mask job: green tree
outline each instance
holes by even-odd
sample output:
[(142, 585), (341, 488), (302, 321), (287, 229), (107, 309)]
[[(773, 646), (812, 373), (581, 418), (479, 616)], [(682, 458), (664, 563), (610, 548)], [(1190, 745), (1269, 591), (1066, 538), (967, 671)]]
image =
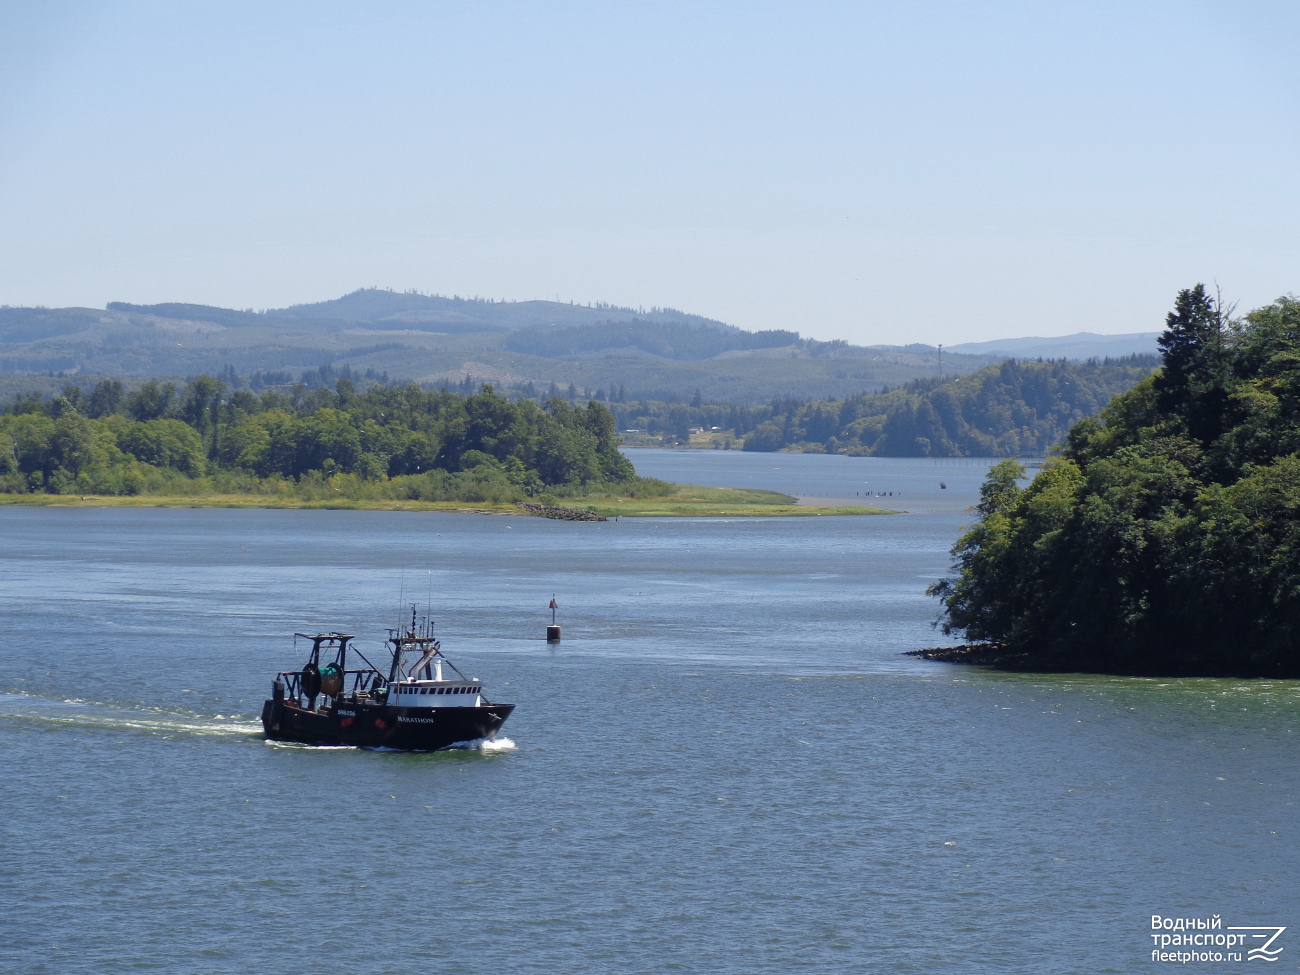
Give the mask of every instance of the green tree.
[(170, 383), (161, 385), (152, 379), (143, 383), (138, 390), (126, 398), (126, 414), (137, 421), (145, 421), (158, 419), (166, 415), (171, 407), (176, 391), (175, 386)]
[(1180, 292), (1166, 320), (1166, 330), (1157, 341), (1163, 357), (1162, 370), (1156, 381), (1160, 409), (1168, 414), (1181, 415), (1193, 436), (1207, 444), (1222, 432), (1220, 421), (1224, 415), (1227, 396), (1228, 362), (1224, 345), (1225, 317), (1215, 298), (1208, 294), (1202, 283)]
[(181, 405), (181, 414), (184, 420), (202, 434), (207, 434), (211, 444), (211, 455), (215, 456), (218, 451), (219, 432), (218, 432), (221, 397), (226, 385), (223, 381), (205, 374), (198, 377), (187, 385)]
[(11, 454), (19, 470), (27, 479), (27, 484), (36, 489), (41, 489), (56, 465), (55, 456), (52, 451), (51, 442), (55, 432), (55, 422), (42, 413), (26, 413), (15, 416), (10, 415), (3, 418), (3, 423), (11, 439)]
[(635, 475), (634, 467), (619, 449), (620, 442), (614, 418), (606, 406), (596, 401), (588, 401), (583, 420), (587, 431), (594, 438), (596, 458), (599, 465), (599, 480), (610, 481), (618, 481), (625, 480)]
[(94, 418), (100, 418), (118, 413), (125, 397), (123, 384), (119, 380), (107, 379), (96, 384), (91, 393), (85, 411), (87, 416)]
[(205, 453), (198, 432), (184, 422), (174, 419), (157, 419), (149, 421), (130, 423), (117, 437), (117, 446), (140, 461), (154, 466), (174, 469), (192, 477), (202, 475), (205, 470)]
[(335, 409), (328, 408), (320, 410), (298, 422), (295, 433), (294, 459), (289, 473), (299, 476), (311, 470), (325, 469), (327, 460), (332, 462), (335, 468), (349, 472), (354, 470), (362, 454), (358, 432), (347, 414)]
[(95, 461), (95, 441), (89, 420), (73, 410), (68, 410), (55, 421), (53, 434), (49, 440), (51, 457), (57, 465), (67, 471), (74, 481)]

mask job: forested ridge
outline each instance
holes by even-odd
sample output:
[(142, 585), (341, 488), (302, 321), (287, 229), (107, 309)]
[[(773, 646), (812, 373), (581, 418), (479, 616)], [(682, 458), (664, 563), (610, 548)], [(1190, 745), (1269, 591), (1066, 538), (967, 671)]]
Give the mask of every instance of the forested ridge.
[[(752, 332), (714, 326), (669, 322), (653, 322), (635, 318), (629, 321), (615, 321), (553, 329), (520, 330), (507, 336), (504, 343), (508, 350), (536, 356), (561, 357), (611, 350), (633, 349), (670, 359), (689, 360), (708, 359), (725, 352), (807, 345), (812, 340), (802, 340), (797, 332), (779, 330)], [(847, 344), (840, 343), (813, 343), (838, 348)]]
[[(428, 388), (489, 383), (509, 399), (524, 394), (527, 387), (575, 386), (584, 400), (619, 386), (636, 399), (685, 402), (698, 387), (709, 400), (738, 405), (765, 402), (774, 397), (843, 396), (938, 373), (938, 350), (931, 347), (867, 348), (803, 338), (795, 331), (751, 332), (669, 307), (634, 308), (541, 301), (497, 301), (394, 292), (370, 287), (327, 302), (258, 311), (176, 302), (147, 305), (113, 301), (104, 309), (0, 308), (0, 385), (7, 391), (27, 377), (47, 376), (188, 377), (234, 370), (244, 376), (259, 370), (299, 373), (324, 367), (388, 376)], [(965, 373), (995, 360), (987, 356), (944, 355), (949, 373)]]
[(744, 440), (744, 449), (762, 451), (793, 449), (866, 455), (923, 457), (1040, 455), (1062, 440), (1073, 422), (1097, 412), (1116, 394), (1130, 388), (1158, 364), (1154, 356), (1133, 356), (1115, 360), (1028, 362), (1009, 360), (951, 380), (916, 380), (897, 390), (851, 397), (842, 401), (774, 404), (774, 416), (756, 427)]
[(619, 450), (614, 418), (602, 404), (593, 401), (578, 409), (561, 399), (510, 402), (487, 386), (475, 395), (425, 391), (416, 386), (375, 386), (360, 393), (349, 379), (339, 379), (334, 389), (231, 390), (223, 380), (202, 375), (181, 388), (149, 380), (129, 394), (119, 380), (101, 380), (89, 393), (74, 385), (47, 402), (37, 396), (19, 397), (0, 417), (0, 491), (11, 493), (155, 494), (209, 492), (289, 493), (443, 500), (502, 501), (546, 494), (577, 496), (611, 485), (632, 494), (639, 480)]
[(1024, 470), (1011, 460), (994, 467), (982, 490), (978, 521), (954, 547), (956, 575), (929, 590), (943, 601), (943, 628), (983, 646), (975, 657), (1013, 667), (1160, 675), (1300, 676), (1300, 300), (1287, 296), (1236, 321), (1200, 285), (1180, 293), (1161, 339), (1162, 369), (1071, 429), (1062, 453), (1025, 487), (1018, 486)]

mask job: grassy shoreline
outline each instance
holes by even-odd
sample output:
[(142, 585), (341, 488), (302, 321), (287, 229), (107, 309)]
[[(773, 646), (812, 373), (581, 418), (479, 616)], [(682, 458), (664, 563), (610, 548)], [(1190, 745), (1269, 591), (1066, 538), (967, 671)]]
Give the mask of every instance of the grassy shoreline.
[[(251, 508), (325, 510), (411, 511), (504, 515), (534, 517), (511, 502), (475, 501), (427, 501), (400, 499), (304, 498), (285, 495), (231, 494), (163, 495), (90, 495), (0, 494), (0, 505), (27, 506), (92, 507)], [(753, 489), (711, 488), (680, 484), (678, 493), (658, 498), (564, 498), (557, 501), (563, 506), (593, 510), (606, 517), (782, 517), (883, 515), (897, 513), (891, 510), (863, 506), (827, 507), (798, 504), (791, 496)]]

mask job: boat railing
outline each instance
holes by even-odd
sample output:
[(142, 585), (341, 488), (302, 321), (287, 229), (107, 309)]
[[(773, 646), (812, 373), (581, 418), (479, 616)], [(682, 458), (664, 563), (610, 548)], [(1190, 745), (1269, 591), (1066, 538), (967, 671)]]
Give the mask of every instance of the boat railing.
[[(340, 694), (350, 693), (355, 695), (363, 691), (373, 690), (376, 685), (386, 683), (377, 671), (368, 668), (364, 669), (343, 671), (343, 684), (346, 689), (348, 676), (352, 676), (352, 686), (350, 691), (341, 689)], [(284, 683), (286, 698), (295, 699), (302, 697), (301, 684), (301, 671), (283, 671), (278, 673), (276, 679)]]

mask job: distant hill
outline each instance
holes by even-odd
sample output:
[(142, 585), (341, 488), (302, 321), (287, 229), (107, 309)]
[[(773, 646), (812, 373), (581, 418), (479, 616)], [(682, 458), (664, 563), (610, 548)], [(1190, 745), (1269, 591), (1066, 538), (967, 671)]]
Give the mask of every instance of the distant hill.
[(0, 308), (0, 347), (40, 341), (85, 331), (99, 322), (103, 313), (93, 309), (71, 308), (56, 309), (36, 308)]
[(395, 292), (379, 289), (361, 289), (337, 299), (271, 311), (268, 315), (307, 321), (338, 321), (375, 327), (404, 328), (456, 334), (475, 332), (505, 332), (531, 328), (550, 328), (642, 319), (652, 322), (674, 322), (733, 330), (731, 325), (667, 308), (637, 309), (600, 304), (586, 305), (535, 300), (519, 302), (425, 295), (415, 292)]
[[(563, 389), (639, 400), (686, 401), (698, 394), (708, 401), (739, 404), (766, 402), (775, 397), (810, 399), (842, 397), (939, 374), (939, 356), (933, 347), (870, 348), (804, 338), (794, 331), (753, 332), (670, 308), (635, 308), (540, 301), (512, 302), (363, 289), (330, 301), (262, 311), (229, 309), (190, 303), (138, 304), (111, 302), (106, 309), (0, 308), (0, 388), (11, 389), (20, 375), (115, 375), (120, 377), (276, 374), (264, 382), (287, 383), (325, 367), (433, 387), (472, 388), (487, 382), (504, 391)], [(943, 372), (963, 375), (997, 360), (992, 357), (944, 352)]]
[(257, 370), (299, 374), (325, 365), (433, 386), (491, 383), (504, 390), (574, 385), (579, 391), (622, 389), (628, 398), (684, 401), (699, 391), (705, 400), (746, 405), (776, 398), (818, 399), (849, 396), (940, 375), (959, 376), (1007, 358), (1082, 360), (1155, 353), (1156, 332), (1121, 335), (1078, 334), (1053, 338), (1024, 337), (944, 347), (920, 344), (864, 347), (802, 338), (796, 331), (751, 331), (675, 309), (437, 296), (363, 288), (333, 300), (260, 311), (175, 302), (149, 305), (113, 302), (104, 309), (0, 308), (0, 373), (61, 373), (136, 376), (183, 376), (230, 371), (245, 375)]
[(945, 351), (961, 354), (994, 356), (1000, 358), (1035, 359), (1065, 359), (1075, 361), (1084, 361), (1091, 358), (1120, 358), (1132, 355), (1154, 355), (1158, 352), (1156, 342), (1159, 332), (1130, 333), (1110, 335), (1081, 332), (1070, 335), (1057, 337), (1029, 337), (960, 344), (946, 347)]
[(282, 316), (278, 312), (260, 313), (249, 310), (235, 310), (203, 305), (182, 303), (167, 303), (152, 305), (135, 305), (122, 302), (109, 302), (106, 311), (173, 320), (214, 323), (228, 328), (260, 328), (281, 327), (294, 328), (303, 327), (298, 319)]

